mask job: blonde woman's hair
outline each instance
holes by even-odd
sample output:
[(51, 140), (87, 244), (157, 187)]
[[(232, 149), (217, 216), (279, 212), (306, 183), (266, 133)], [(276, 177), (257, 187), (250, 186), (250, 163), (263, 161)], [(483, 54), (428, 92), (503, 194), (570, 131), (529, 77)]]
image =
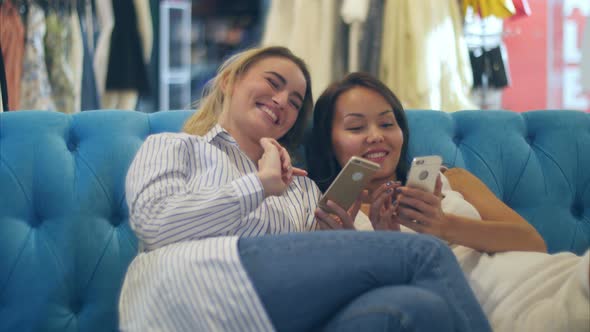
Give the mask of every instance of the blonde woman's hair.
[(232, 91), (237, 80), (255, 63), (263, 58), (274, 57), (280, 57), (288, 59), (298, 66), (305, 78), (306, 88), (301, 108), (294, 126), (279, 140), (286, 148), (291, 149), (299, 145), (313, 107), (313, 101), (310, 75), (306, 65), (303, 60), (296, 56), (288, 49), (284, 47), (272, 46), (261, 48), (256, 48), (244, 51), (233, 56), (223, 63), (219, 69), (217, 75), (208, 83), (203, 92), (203, 96), (195, 107), (199, 110), (184, 123), (183, 131), (190, 134), (202, 136), (216, 125), (221, 114), (229, 108), (231, 95), (223, 91)]

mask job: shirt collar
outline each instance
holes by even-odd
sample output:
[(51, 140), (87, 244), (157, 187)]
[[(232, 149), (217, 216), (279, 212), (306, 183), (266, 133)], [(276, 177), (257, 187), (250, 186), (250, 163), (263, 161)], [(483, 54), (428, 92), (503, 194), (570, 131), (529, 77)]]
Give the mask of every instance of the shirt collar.
[(218, 138), (228, 143), (233, 144), (237, 144), (237, 143), (233, 137), (222, 127), (218, 124), (216, 124), (213, 128), (212, 127), (208, 133), (203, 136), (205, 140), (209, 143), (210, 143), (217, 138)]

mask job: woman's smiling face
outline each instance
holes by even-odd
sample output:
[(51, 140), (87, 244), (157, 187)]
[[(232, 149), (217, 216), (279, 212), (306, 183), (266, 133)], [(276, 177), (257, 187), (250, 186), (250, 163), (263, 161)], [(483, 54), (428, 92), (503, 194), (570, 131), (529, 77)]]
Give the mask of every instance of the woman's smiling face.
[(395, 173), (399, 160), (404, 139), (402, 131), (397, 122), (393, 110), (393, 106), (388, 103), (384, 97), (374, 90), (364, 87), (358, 86), (344, 92), (336, 99), (332, 133), (332, 144), (337, 161), (342, 167), (353, 156), (359, 156), (377, 163), (381, 165), (381, 169), (373, 177), (372, 183), (376, 184), (396, 178)]
[(247, 136), (252, 136), (253, 141), (258, 141), (262, 137), (270, 137), (278, 139), (285, 135), (293, 126), (298, 116), (306, 90), (306, 83), (304, 75), (298, 66), (289, 59), (271, 56), (257, 61), (238, 80), (234, 85), (229, 110), (230, 127), (237, 129)]

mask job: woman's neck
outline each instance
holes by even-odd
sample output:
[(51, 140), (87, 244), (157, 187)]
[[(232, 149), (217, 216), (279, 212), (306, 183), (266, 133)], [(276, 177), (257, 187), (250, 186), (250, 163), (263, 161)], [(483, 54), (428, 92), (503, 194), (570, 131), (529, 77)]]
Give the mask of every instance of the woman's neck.
[(263, 154), (263, 150), (259, 142), (253, 140), (249, 137), (233, 126), (227, 121), (223, 121), (220, 117), (219, 123), (223, 129), (227, 131), (237, 143), (239, 147), (246, 155), (250, 159), (256, 164)]
[(262, 156), (263, 150), (259, 142), (254, 142), (248, 139), (238, 139), (232, 135), (238, 144), (240, 148), (256, 165)]

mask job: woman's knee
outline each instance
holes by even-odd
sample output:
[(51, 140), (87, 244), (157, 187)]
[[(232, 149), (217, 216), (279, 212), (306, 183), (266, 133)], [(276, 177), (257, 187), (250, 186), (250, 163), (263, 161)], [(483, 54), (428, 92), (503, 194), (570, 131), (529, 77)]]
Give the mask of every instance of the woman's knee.
[(325, 326), (324, 331), (357, 331), (361, 330), (372, 331), (449, 331), (453, 331), (452, 315), (448, 308), (448, 304), (439, 296), (429, 291), (417, 287), (407, 286), (390, 286), (376, 289), (362, 295), (350, 303), (341, 311)]

